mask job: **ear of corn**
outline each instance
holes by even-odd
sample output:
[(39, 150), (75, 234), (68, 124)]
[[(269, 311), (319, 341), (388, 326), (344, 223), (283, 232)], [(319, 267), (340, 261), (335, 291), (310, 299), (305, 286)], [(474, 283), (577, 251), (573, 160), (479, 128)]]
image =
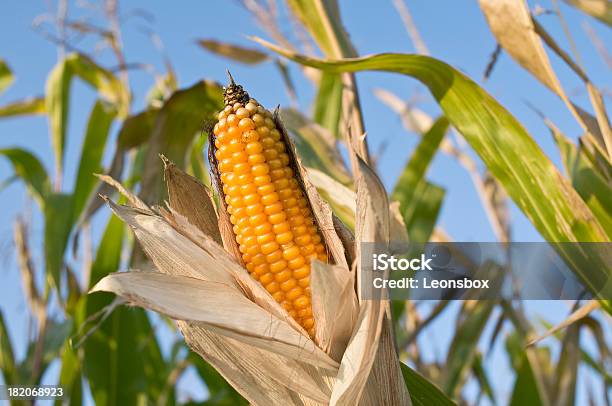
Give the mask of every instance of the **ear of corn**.
[(314, 336), (315, 327), (311, 304), (310, 279), (310, 263), (315, 258), (327, 263), (328, 257), (319, 231), (301, 185), (292, 167), (286, 145), (271, 113), (248, 95), (230, 76), (230, 83), (224, 93), (226, 106), (218, 115), (218, 121), (213, 129), (214, 139), (215, 159), (225, 201), (236, 240), (246, 268), (252, 277), (259, 281), (266, 289), (310, 335)]

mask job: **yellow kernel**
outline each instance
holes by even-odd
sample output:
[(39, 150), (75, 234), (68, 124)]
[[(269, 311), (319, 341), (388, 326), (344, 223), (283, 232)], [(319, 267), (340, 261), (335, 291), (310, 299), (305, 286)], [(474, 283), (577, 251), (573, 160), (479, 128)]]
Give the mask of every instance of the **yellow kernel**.
[(265, 161), (265, 156), (262, 154), (253, 154), (248, 157), (248, 162), (252, 165), (264, 163), (266, 160)]
[(258, 203), (259, 204), (256, 204), (249, 206), (246, 207), (247, 213), (250, 216), (260, 213), (264, 211), (264, 207), (262, 204)]
[(265, 124), (264, 123), (265, 117), (260, 114), (256, 113), (251, 118), (257, 127), (258, 127)]
[(257, 104), (251, 101), (249, 101), (246, 105), (245, 107), (250, 114), (252, 115), (256, 113), (257, 111)]
[(287, 232), (291, 230), (290, 224), (286, 221), (281, 223), (273, 225), (273, 229), (275, 233), (280, 234), (278, 233), (283, 233)]
[(266, 243), (271, 242), (275, 240), (275, 235), (272, 233), (268, 233), (258, 236), (257, 237), (257, 243), (261, 245)]
[(246, 108), (242, 107), (243, 108), (239, 108), (236, 112), (236, 116), (240, 119), (246, 118), (250, 116), (250, 114), (248, 110)]
[(314, 335), (314, 330), (310, 330), (314, 327), (314, 319), (312, 318), (306, 318), (302, 319), (302, 327), (304, 327), (308, 331), (311, 336)]
[(264, 148), (261, 142), (250, 142), (246, 145), (245, 149), (248, 154), (257, 154), (262, 152)]
[[(272, 232), (272, 225), (266, 222), (257, 226), (253, 228), (255, 235), (259, 236)], [(272, 252), (273, 251), (268, 252), (264, 252), (262, 248), (262, 252), (265, 254)]]
[(277, 202), (270, 205), (266, 206), (265, 207), (265, 213), (269, 215), (281, 212), (283, 211), (283, 206), (281, 202)]
[(257, 194), (249, 194), (251, 195), (247, 195), (243, 196), (243, 203), (248, 206), (258, 203), (260, 200), (260, 196)]
[(256, 176), (261, 176), (266, 175), (270, 172), (270, 168), (267, 164), (263, 163), (264, 164), (257, 164), (252, 166), (251, 172)]
[(288, 260), (288, 264), (289, 268), (294, 269), (299, 269), (303, 266), (304, 266), (306, 262), (303, 256), (299, 256), (295, 258), (289, 261)]
[(255, 215), (254, 215), (249, 218), (247, 217), (251, 226), (257, 226), (266, 223), (268, 219), (266, 215), (263, 213), (259, 213)]
[(263, 185), (268, 184), (271, 182), (271, 179), (269, 175), (265, 174), (262, 175), (256, 176), (255, 176), (254, 180), (255, 184), (259, 186)]
[(293, 193), (292, 189), (288, 188), (284, 188), (286, 189), (283, 189), (278, 192), (281, 199), (284, 199), (282, 200), (289, 198), (293, 195)]
[(254, 181), (252, 175), (248, 174), (235, 174), (236, 178), (236, 183), (240, 185), (246, 185)]
[(278, 243), (274, 242), (270, 242), (260, 246), (260, 249), (263, 254), (269, 254), (279, 249), (279, 247)]
[(251, 183), (247, 184), (239, 186), (240, 188), (240, 193), (243, 195), (248, 195), (256, 193), (257, 189), (256, 185), (252, 184), (254, 183)]
[(259, 264), (254, 267), (254, 269), (253, 273), (260, 275), (260, 276), (265, 274), (269, 273), (269, 267), (267, 263), (263, 263), (265, 264)]
[(274, 139), (275, 141), (279, 141), (281, 139), (281, 135), (279, 131), (275, 128), (270, 131), (270, 137)]
[(259, 254), (252, 256), (252, 262), (256, 265), (258, 265), (266, 263), (266, 256), (262, 254)]
[(266, 149), (265, 151), (264, 149), (264, 154), (267, 160), (272, 160), (278, 157), (278, 152), (274, 149)]
[(285, 295), (284, 296), (284, 292), (280, 291), (278, 291), (274, 293), (273, 292), (272, 296), (275, 300), (275, 301), (279, 302), (283, 300)]
[(280, 168), (279, 169), (275, 169), (271, 171), (270, 172), (270, 177), (274, 180), (276, 180), (281, 178), (286, 177), (284, 169)]
[(310, 273), (310, 267), (307, 265), (305, 265), (301, 267), (292, 271), (293, 273), (293, 277), (296, 279), (300, 280), (309, 277)]
[(270, 183), (265, 185), (260, 186), (257, 188), (257, 192), (261, 195), (267, 195), (274, 192), (275, 190), (274, 185)]
[(310, 279), (309, 277), (305, 277), (303, 278), (298, 280), (298, 285), (303, 288), (306, 288), (310, 286)]
[(263, 139), (266, 138), (270, 139), (269, 135), (270, 131), (271, 130), (267, 127), (265, 126), (261, 126), (256, 129), (256, 131), (261, 135), (259, 136)]
[(235, 126), (237, 125), (239, 121), (238, 117), (234, 114), (229, 114), (226, 119), (226, 120), (228, 127)]
[(268, 137), (264, 138), (262, 137), (261, 141), (260, 142), (264, 149), (274, 148), (276, 143), (274, 140)]
[(310, 304), (310, 299), (306, 296), (303, 296), (299, 297), (293, 301), (294, 308), (298, 310), (303, 309), (309, 306)]
[(251, 166), (247, 163), (235, 163), (233, 172), (236, 174), (241, 175), (250, 173), (251, 169)]
[(287, 260), (291, 260), (299, 256), (300, 254), (300, 248), (294, 245), (290, 247), (283, 250), (283, 257)]
[(275, 192), (271, 193), (261, 196), (261, 203), (267, 206), (271, 204), (275, 203), (279, 201), (279, 197), (277, 193)]
[(239, 128), (243, 131), (251, 130), (255, 129), (255, 123), (249, 118), (241, 118), (239, 122)]
[(292, 272), (289, 270), (287, 270), (286, 269), (281, 272), (276, 273), (275, 278), (276, 281), (281, 284), (281, 289), (282, 287), (282, 283), (289, 280), (292, 276)]
[(282, 251), (279, 249), (269, 254), (265, 255), (265, 259), (268, 263), (272, 263), (277, 262), (283, 258)]
[(298, 298), (303, 295), (303, 289), (299, 287), (296, 287), (290, 290), (291, 291), (286, 292), (286, 296), (285, 294), (286, 299), (292, 301)]
[(307, 244), (301, 247), (300, 248), (301, 253), (306, 256), (307, 255), (309, 255), (315, 252), (315, 248), (314, 244), (310, 243), (311, 244)]
[(286, 261), (285, 261), (281, 259), (277, 261), (269, 264), (269, 268), (271, 272), (276, 273), (278, 273), (286, 269), (287, 265)]
[(268, 164), (271, 169), (279, 169), (283, 167), (283, 165), (279, 159), (269, 160)]
[(257, 141), (261, 138), (258, 132), (253, 130), (247, 130), (242, 133), (241, 141), (244, 143), (248, 143), (252, 142)]
[(242, 107), (242, 103), (238, 102), (234, 103), (232, 107), (233, 111), (236, 111)]
[(299, 236), (295, 236), (294, 240), (296, 243), (297, 244), (301, 246), (305, 245), (311, 242), (311, 236), (307, 234)]
[[(298, 317), (303, 318), (307, 318), (312, 316), (312, 309), (310, 308), (306, 308), (298, 311)], [(282, 286), (281, 287), (282, 289)]]
[(264, 286), (274, 281), (274, 276), (273, 274), (268, 272), (260, 276), (260, 281)]
[[(281, 213), (276, 213), (269, 216), (268, 219), (275, 229), (276, 231), (276, 225), (277, 225), (284, 222), (287, 218), (285, 213), (283, 212), (279, 212)], [(290, 229), (290, 226), (286, 228)]]
[(285, 244), (292, 241), (293, 237), (293, 235), (290, 231), (288, 232), (281, 233), (276, 236), (276, 241), (280, 244)]
[(296, 287), (297, 285), (297, 281), (294, 279), (290, 279), (280, 284), (280, 289), (285, 292), (287, 292)]

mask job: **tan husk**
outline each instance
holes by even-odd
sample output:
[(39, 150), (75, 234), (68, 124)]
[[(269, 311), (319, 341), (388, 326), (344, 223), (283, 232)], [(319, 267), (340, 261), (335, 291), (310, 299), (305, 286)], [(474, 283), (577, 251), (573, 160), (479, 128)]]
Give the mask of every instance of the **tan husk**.
[[(122, 190), (134, 207), (121, 206), (108, 202), (115, 213), (131, 226), (142, 247), (160, 273), (135, 272), (112, 274), (103, 279), (93, 290), (113, 291), (133, 304), (154, 310), (175, 319), (188, 345), (220, 372), (238, 392), (254, 405), (409, 405), (410, 401), (400, 371), (388, 314), (388, 302), (380, 299), (368, 300), (358, 297), (360, 270), (358, 241), (389, 242), (389, 205), (380, 181), (364, 162), (360, 162), (356, 212), (357, 226), (356, 237), (338, 220), (310, 182), (291, 141), (275, 113), (274, 118), (285, 140), (295, 172), (307, 195), (316, 221), (335, 266), (314, 261), (312, 272), (313, 313), (318, 327), (314, 341), (243, 267), (240, 257), (232, 254), (237, 248), (222, 195), (216, 211), (207, 188), (165, 160), (169, 196), (168, 207), (151, 209), (112, 179), (103, 179)], [(210, 229), (216, 223), (199, 215), (218, 216), (219, 230)], [(213, 185), (219, 194), (220, 180), (213, 167)], [(207, 214), (195, 212), (202, 206)]]

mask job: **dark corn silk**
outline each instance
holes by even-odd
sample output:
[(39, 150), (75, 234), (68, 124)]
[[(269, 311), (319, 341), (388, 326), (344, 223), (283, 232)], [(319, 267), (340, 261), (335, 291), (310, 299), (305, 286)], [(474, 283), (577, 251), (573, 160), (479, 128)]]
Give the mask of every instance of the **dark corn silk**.
[(230, 84), (224, 89), (225, 109), (218, 114), (218, 121), (213, 130), (216, 149), (215, 153), (224, 196), (236, 240), (246, 267), (251, 276), (262, 284), (266, 289), (310, 335), (314, 336), (315, 327), (312, 313), (310, 283), (311, 260), (316, 258), (326, 263), (328, 259), (321, 235), (315, 223), (305, 194), (291, 166), (290, 159), (285, 143), (271, 113), (248, 95), (240, 85), (235, 84), (230, 74)]

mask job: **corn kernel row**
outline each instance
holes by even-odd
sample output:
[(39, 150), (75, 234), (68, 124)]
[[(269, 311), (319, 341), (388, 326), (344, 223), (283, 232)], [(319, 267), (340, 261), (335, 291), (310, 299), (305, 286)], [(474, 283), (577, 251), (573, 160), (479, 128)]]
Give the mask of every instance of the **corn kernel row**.
[(327, 262), (327, 254), (307, 201), (291, 167), (285, 144), (270, 112), (260, 105), (253, 98), (244, 104), (237, 102), (227, 106), (218, 114), (218, 121), (214, 128), (216, 157), (227, 208), (239, 248), (248, 271), (288, 312), (313, 337), (315, 327), (312, 313), (310, 285), (310, 261), (315, 258)]

